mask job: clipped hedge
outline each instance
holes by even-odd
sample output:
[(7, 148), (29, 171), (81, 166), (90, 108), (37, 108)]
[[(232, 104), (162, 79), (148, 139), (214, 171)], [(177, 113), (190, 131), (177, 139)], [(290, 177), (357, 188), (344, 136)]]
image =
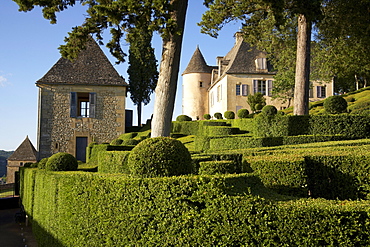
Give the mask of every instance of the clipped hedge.
[(103, 173), (123, 173), (128, 174), (129, 172), (127, 164), (128, 158), (128, 157), (130, 153), (129, 151), (101, 151), (99, 154), (98, 172)]
[(172, 125), (171, 133), (174, 133), (188, 135), (197, 135), (198, 133), (199, 125), (199, 121), (174, 121), (173, 120)]
[(199, 173), (201, 175), (206, 175), (225, 174), (229, 174), (236, 173), (237, 169), (236, 163), (233, 161), (227, 160), (223, 160), (225, 161), (206, 161), (200, 162)]
[(368, 202), (342, 202), (319, 200), (302, 200), (275, 202), (252, 195), (259, 184), (257, 177), (249, 175), (191, 176), (138, 179), (134, 179), (123, 176), (77, 172), (49, 172), (30, 168), (22, 170), (23, 191), (21, 196), (27, 213), (31, 216), (33, 231), (39, 246), (163, 246), (202, 246), (351, 246), (370, 246), (370, 207)]

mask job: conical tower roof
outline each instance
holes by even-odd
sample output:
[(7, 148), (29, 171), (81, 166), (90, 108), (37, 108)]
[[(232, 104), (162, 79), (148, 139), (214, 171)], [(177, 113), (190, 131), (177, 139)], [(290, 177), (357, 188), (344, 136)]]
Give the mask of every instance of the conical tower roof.
[(37, 160), (37, 152), (36, 150), (27, 136), (25, 140), (22, 143), (15, 151), (10, 157), (9, 155), (8, 161), (33, 161)]
[(187, 67), (183, 73), (184, 76), (184, 74), (195, 73), (211, 73), (212, 69), (212, 67), (207, 65), (207, 64), (199, 48), (200, 47), (197, 47)]
[(86, 49), (82, 50), (81, 51), (75, 61), (71, 62), (70, 60), (61, 57), (57, 62), (42, 78), (38, 80), (36, 84), (64, 84), (87, 85), (110, 85), (125, 86), (127, 85), (124, 79), (119, 75), (97, 43), (90, 37), (86, 45)]

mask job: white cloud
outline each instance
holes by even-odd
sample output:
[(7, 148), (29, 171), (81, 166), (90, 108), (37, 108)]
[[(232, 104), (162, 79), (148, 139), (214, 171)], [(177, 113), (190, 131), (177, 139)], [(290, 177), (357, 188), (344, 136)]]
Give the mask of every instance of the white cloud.
[(8, 80), (8, 79), (3, 76), (0, 75), (0, 86), (3, 87), (7, 84)]

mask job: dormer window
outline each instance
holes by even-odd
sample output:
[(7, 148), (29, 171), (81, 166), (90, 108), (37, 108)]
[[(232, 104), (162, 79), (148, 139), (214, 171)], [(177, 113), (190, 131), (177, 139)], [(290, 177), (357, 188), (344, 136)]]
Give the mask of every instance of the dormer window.
[(70, 117), (75, 118), (75, 117), (94, 118), (95, 116), (96, 95), (96, 93), (73, 92), (72, 93), (71, 91), (70, 106)]
[(259, 70), (266, 70), (267, 68), (267, 63), (266, 58), (257, 58), (255, 61), (256, 69)]

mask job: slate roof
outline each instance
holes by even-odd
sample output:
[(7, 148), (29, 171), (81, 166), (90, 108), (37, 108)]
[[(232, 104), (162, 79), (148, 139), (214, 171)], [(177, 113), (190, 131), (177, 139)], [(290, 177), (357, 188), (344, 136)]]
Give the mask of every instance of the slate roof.
[(86, 49), (82, 50), (75, 61), (71, 62), (70, 60), (64, 58), (60, 58), (57, 62), (42, 78), (38, 80), (36, 84), (59, 84), (92, 85), (106, 85), (127, 86), (127, 85), (123, 77), (121, 77), (109, 61), (97, 43), (91, 37), (86, 45)]
[(199, 48), (200, 47), (197, 47), (191, 58), (187, 67), (183, 73), (182, 75), (192, 73), (211, 73), (213, 68), (212, 66), (208, 66)]
[(26, 138), (19, 147), (15, 150), (13, 154), (9, 156), (7, 160), (10, 161), (36, 161), (37, 159), (37, 152), (33, 145), (27, 136)]
[(274, 74), (274, 72), (271, 72), (272, 67), (268, 65), (268, 71), (257, 70), (255, 63), (256, 58), (261, 57), (266, 57), (266, 53), (258, 50), (254, 47), (250, 46), (248, 43), (244, 42), (240, 36), (233, 47), (223, 59), (223, 64), (227, 64), (223, 71), (224, 73), (229, 74), (259, 74), (263, 73)]

